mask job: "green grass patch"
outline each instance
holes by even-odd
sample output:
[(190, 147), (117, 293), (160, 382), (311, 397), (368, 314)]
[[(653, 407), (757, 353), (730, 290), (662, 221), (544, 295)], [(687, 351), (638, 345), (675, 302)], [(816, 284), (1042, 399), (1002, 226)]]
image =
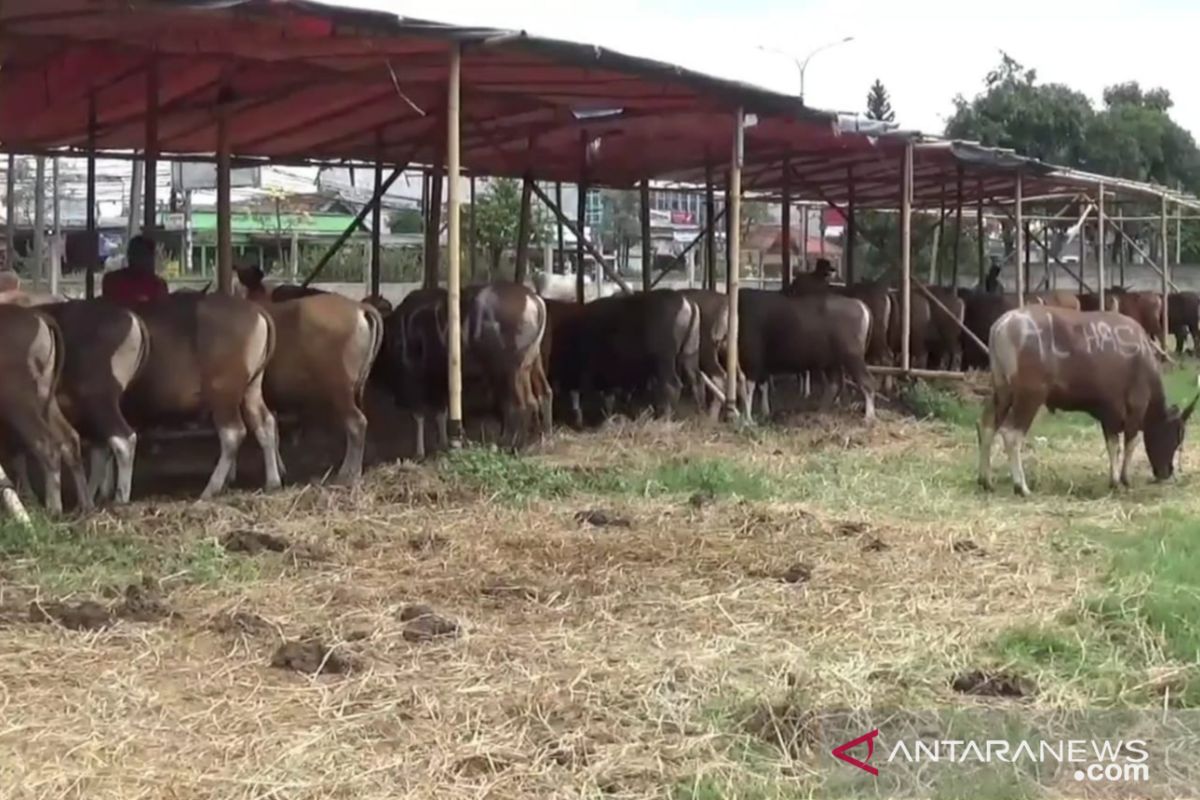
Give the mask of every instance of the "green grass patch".
[(535, 500), (554, 500), (582, 494), (630, 495), (644, 497), (701, 494), (717, 498), (764, 499), (777, 493), (780, 487), (770, 476), (734, 461), (719, 459), (674, 458), (646, 467), (617, 468), (613, 467), (594, 468), (565, 466), (546, 463), (535, 458), (483, 447), (470, 447), (447, 455), (442, 468), (452, 477), (502, 502), (519, 503)]
[(910, 409), (913, 414), (920, 418), (929, 418), (964, 427), (974, 427), (979, 418), (980, 408), (978, 402), (971, 402), (946, 387), (927, 381), (914, 381), (906, 384), (900, 394), (900, 401)]

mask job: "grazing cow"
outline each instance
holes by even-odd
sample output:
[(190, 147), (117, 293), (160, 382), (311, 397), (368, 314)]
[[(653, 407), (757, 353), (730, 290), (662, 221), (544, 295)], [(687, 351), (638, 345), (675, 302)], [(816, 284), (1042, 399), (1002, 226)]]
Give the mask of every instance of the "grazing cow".
[(1141, 325), (1152, 340), (1160, 342), (1165, 350), (1165, 342), (1162, 329), (1162, 297), (1159, 293), (1134, 291), (1114, 292), (1118, 312), (1135, 320)]
[(543, 339), (543, 352), (549, 342), (549, 354), (546, 371), (551, 383), (560, 397), (565, 395), (569, 403), (572, 423), (576, 428), (584, 427), (578, 382), (567, 383), (564, 379), (568, 376), (574, 377), (578, 372), (575, 350), (583, 318), (589, 309), (587, 305), (569, 301), (544, 298), (548, 316), (547, 334)]
[[(1084, 411), (1100, 422), (1108, 449), (1111, 485), (1129, 485), (1129, 466), (1138, 437), (1144, 433), (1146, 450), (1156, 479), (1163, 480), (1173, 475), (1175, 454), (1182, 442), (1185, 424), (1197, 404), (1195, 398), (1183, 412), (1167, 405), (1154, 348), (1144, 330), (1126, 316), (1110, 312), (1084, 312), (1033, 306), (1007, 312), (993, 326), (990, 336), (992, 391), (979, 422), (979, 480), (986, 489), (991, 487), (991, 453), (997, 429), (1008, 453), (1015, 492), (1025, 496), (1030, 494), (1021, 460), (1021, 444), (1042, 405), (1052, 410)], [(1124, 458), (1120, 459), (1120, 435), (1124, 435)]]
[(682, 389), (681, 368), (690, 369), (684, 362), (693, 358), (698, 371), (700, 310), (679, 293), (671, 290), (658, 290), (653, 292), (605, 297), (587, 304), (556, 326), (552, 379), (571, 396), (574, 418), (581, 421), (580, 396), (599, 391), (609, 397), (618, 390), (636, 394), (649, 386), (656, 415), (666, 417), (677, 402)]
[(275, 350), (275, 326), (268, 312), (244, 299), (217, 294), (173, 294), (163, 299), (138, 305), (135, 310), (145, 323), (151, 339), (150, 356), (126, 393), (122, 407), (135, 427), (189, 421), (207, 413), (216, 427), (222, 451), (202, 496), (208, 499), (224, 489), (236, 464), (237, 453), (249, 426), (263, 451), (266, 489), (273, 490), (281, 486), (276, 419), (263, 400), (264, 372)]
[(1177, 355), (1183, 356), (1186, 339), (1191, 338), (1193, 354), (1200, 354), (1200, 294), (1188, 291), (1169, 293), (1168, 300), (1168, 316), (1172, 334), (1175, 338)]
[[(700, 338), (699, 369), (704, 378), (713, 385), (708, 387), (711, 398), (708, 409), (710, 416), (715, 419), (719, 414), (723, 399), (725, 385), (726, 373), (724, 366), (729, 330), (729, 306), (727, 298), (724, 294), (709, 290), (691, 289), (680, 292), (696, 306), (700, 313)], [(739, 385), (744, 384), (744, 377), (739, 376)], [(713, 391), (714, 385), (718, 391)], [(743, 386), (739, 391), (745, 391)]]
[(871, 313), (872, 321), (870, 337), (867, 352), (868, 363), (879, 365), (885, 364), (890, 360), (891, 354), (889, 348), (889, 324), (893, 308), (893, 299), (885, 284), (878, 282), (860, 282), (847, 287), (840, 292), (845, 295), (862, 301)]
[(965, 303), (952, 288), (930, 287), (930, 291), (946, 310), (932, 302), (928, 301), (931, 318), (927, 338), (928, 366), (933, 369), (945, 368), (951, 370), (959, 369), (962, 359), (962, 332), (961, 328), (965, 315)]
[[(982, 342), (987, 342), (992, 325), (1008, 311), (1017, 307), (1016, 296), (975, 291), (961, 295), (964, 302), (964, 325)], [(988, 355), (967, 333), (961, 333), (963, 369), (987, 369), (989, 362)]]
[(858, 385), (864, 396), (866, 419), (873, 420), (875, 416), (873, 384), (867, 372), (865, 358), (872, 323), (870, 311), (862, 301), (833, 294), (821, 293), (791, 297), (775, 292), (745, 289), (739, 293), (739, 360), (746, 378), (747, 390), (743, 402), (743, 412), (748, 420), (752, 420), (752, 405), (756, 386), (773, 375), (802, 373), (812, 371), (828, 375), (838, 373), (845, 375)]
[(346, 433), (346, 449), (337, 479), (343, 483), (355, 483), (361, 476), (366, 442), (367, 418), (362, 409), (363, 393), (383, 340), (383, 318), (374, 307), (335, 294), (321, 293), (283, 302), (264, 302), (264, 306), (274, 322), (277, 343), (267, 367), (263, 386), (267, 406), (276, 412), (295, 412), (316, 420), (336, 419)]
[(543, 420), (549, 416), (548, 384), (541, 372), (541, 342), (548, 324), (548, 313), (544, 300), (523, 284), (503, 282), (471, 287), (462, 294), (462, 330), (464, 358), (488, 383), (502, 426), (502, 437), (515, 447), (521, 442), (533, 417), (541, 413)]
[(0, 349), (0, 433), (37, 461), (45, 479), (44, 502), (50, 513), (62, 513), (62, 468), (64, 460), (72, 476), (80, 507), (87, 511), (91, 506), (83, 470), (78, 436), (63, 416), (56, 397), (65, 360), (64, 340), (58, 325), (47, 315), (14, 305), (0, 305), (0, 340), (5, 344)]
[[(911, 291), (910, 334), (909, 350), (911, 367), (922, 368), (926, 366), (928, 359), (928, 347), (932, 326), (931, 303), (915, 289)], [(899, 363), (902, 352), (902, 304), (898, 290), (890, 290), (890, 316), (888, 322), (888, 339), (890, 349)]]
[(447, 441), (446, 428), (448, 401), (448, 366), (446, 329), (447, 292), (437, 287), (418, 289), (409, 293), (384, 322), (384, 346), (373, 374), (389, 389), (396, 404), (412, 413), (416, 423), (416, 458), (424, 458), (427, 452), (425, 430), (427, 416), (434, 415), (442, 444)]
[[(1083, 293), (1077, 295), (1079, 306), (1078, 310), (1085, 311), (1100, 311), (1100, 302), (1098, 294)], [(1105, 296), (1105, 310), (1115, 312), (1119, 310), (1116, 294), (1109, 292)]]
[[(58, 391), (58, 401), (67, 419), (91, 446), (91, 478), (88, 489), (89, 497), (105, 496), (121, 504), (130, 501), (137, 435), (121, 411), (122, 397), (143, 367), (149, 355), (150, 338), (144, 322), (132, 311), (105, 300), (88, 300), (43, 306), (42, 310), (54, 318), (62, 332), (66, 346), (65, 364)], [(113, 461), (116, 465), (115, 485), (111, 482)]]

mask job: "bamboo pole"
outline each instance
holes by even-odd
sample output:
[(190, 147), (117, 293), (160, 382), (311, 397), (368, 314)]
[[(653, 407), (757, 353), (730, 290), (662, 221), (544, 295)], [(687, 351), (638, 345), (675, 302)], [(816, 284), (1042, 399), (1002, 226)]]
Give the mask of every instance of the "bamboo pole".
[[(381, 279), (382, 263), (382, 249), (381, 240), (383, 223), (382, 218), (382, 201), (376, 201), (372, 206), (371, 254), (370, 269), (370, 290), (369, 295), (374, 298), (379, 296)], [(374, 172), (374, 196), (382, 198), (383, 192), (383, 166), (381, 158), (383, 154), (376, 162)]]
[(726, 284), (726, 293), (728, 300), (728, 334), (726, 352), (725, 414), (730, 420), (737, 417), (737, 379), (739, 372), (739, 310), (741, 186), (744, 151), (744, 111), (739, 107), (734, 116), (734, 123), (731, 164), (729, 174), (729, 197), (727, 218), (730, 231)]
[[(1106, 239), (1105, 196), (1105, 188), (1102, 182), (1098, 185), (1097, 196), (1097, 273), (1099, 304), (1101, 310), (1105, 309), (1106, 282), (1105, 277)], [(1080, 273), (1082, 274), (1084, 266), (1080, 263)], [(1081, 237), (1083, 232), (1081, 227)]]
[(640, 219), (642, 274), (642, 292), (648, 292), (652, 289), (653, 245), (651, 237), (651, 215), (649, 179), (644, 179), (640, 186)]
[(1170, 330), (1169, 321), (1168, 300), (1170, 289), (1170, 265), (1168, 219), (1168, 202), (1165, 194), (1161, 200), (1161, 232), (1162, 254), (1161, 289), (1162, 301), (1161, 305), (1162, 337), (1163, 348), (1167, 348), (1167, 337)]
[(10, 270), (16, 270), (16, 258), (15, 237), (17, 210), (16, 195), (16, 156), (10, 152), (7, 156), (6, 191), (5, 199), (6, 211), (5, 246), (6, 267)]
[(231, 147), (228, 105), (222, 102), (218, 110), (217, 121), (217, 276), (218, 292), (228, 295), (233, 294), (233, 253), (231, 219)]
[(1123, 231), (1119, 231), (1121, 238), (1136, 252), (1143, 257), (1147, 266), (1151, 267), (1160, 277), (1164, 277), (1167, 281), (1169, 288), (1175, 291), (1180, 291), (1180, 288), (1171, 281), (1164, 271), (1147, 251), (1143, 248), (1126, 233)]
[[(53, 237), (52, 242), (59, 246), (63, 245), (61, 219), (60, 174), (59, 158), (55, 157), (52, 161), (52, 225)], [(57, 249), (52, 247), (49, 252), (48, 265), (48, 290), (51, 295), (57, 295), (59, 291), (61, 264), (60, 257), (62, 253)]]
[(785, 156), (783, 161), (782, 176), (781, 227), (781, 290), (785, 290), (790, 286), (793, 272), (791, 218), (792, 194), (790, 157)]
[(126, 238), (127, 242), (138, 233), (138, 226), (141, 215), (144, 168), (143, 162), (139, 159), (132, 162), (131, 169), (130, 204), (127, 222)]
[(528, 265), (530, 237), (532, 190), (533, 178), (527, 174), (523, 179), (519, 211), (518, 228), (515, 252), (516, 260), (514, 271), (514, 282), (519, 283), (524, 283), (528, 270)]
[(146, 82), (145, 155), (144, 175), (145, 185), (143, 196), (143, 228), (147, 234), (153, 234), (157, 226), (157, 172), (159, 145), (159, 68), (157, 58), (152, 58), (147, 69)]
[[(1176, 225), (1175, 250), (1175, 265), (1178, 266), (1182, 263), (1182, 230), (1183, 208), (1182, 204), (1177, 204), (1175, 217)], [(1177, 188), (1182, 192), (1182, 185)]]
[(957, 168), (955, 229), (954, 238), (954, 252), (951, 275), (951, 285), (957, 289), (959, 281), (959, 272), (961, 256), (961, 234), (963, 214), (963, 198), (964, 192), (963, 183), (964, 171), (961, 165)]
[(95, 296), (95, 273), (99, 256), (99, 245), (97, 229), (96, 210), (97, 199), (96, 190), (96, 162), (95, 149), (97, 129), (97, 116), (94, 92), (90, 92), (88, 103), (88, 153), (86, 171), (86, 226), (88, 246), (85, 279), (85, 297), (92, 300)]
[(801, 216), (801, 239), (799, 273), (806, 273), (809, 271), (808, 258), (808, 248), (810, 228), (809, 213), (809, 209), (807, 205), (802, 202), (798, 205)]
[(710, 162), (706, 166), (706, 187), (705, 198), (706, 220), (708, 224), (705, 239), (705, 273), (704, 288), (715, 292), (716, 286), (715, 206), (715, 197), (712, 166)]
[[(451, 447), (461, 449), (463, 438), (462, 374), (461, 295), (461, 220), (459, 211), (461, 70), (461, 44), (451, 44), (447, 92), (446, 139), (446, 170), (448, 178), (448, 260), (447, 283), (448, 373), (449, 408), (447, 431)], [(440, 195), (433, 201), (440, 206)]]
[[(587, 165), (587, 158), (588, 138), (585, 130), (580, 136), (580, 169), (577, 190), (576, 226), (573, 232), (576, 239), (576, 301), (582, 305), (585, 301), (585, 282), (584, 259), (585, 248), (584, 237), (588, 186)], [(565, 222), (561, 208), (554, 209), (559, 220)], [(598, 280), (600, 270), (599, 264), (596, 271)]]
[(443, 173), (440, 165), (431, 172), (429, 184), (428, 213), (424, 239), (425, 243), (424, 258), (424, 288), (436, 288), (439, 284), (440, 250), (439, 246), (442, 198)]
[(1015, 218), (1016, 251), (1018, 259), (1016, 274), (1016, 290), (1019, 306), (1025, 306), (1025, 294), (1026, 290), (1024, 269), (1021, 260), (1024, 249), (1024, 239), (1025, 233), (1023, 216), (1024, 212), (1023, 193), (1023, 173), (1018, 169), (1015, 179), (1015, 193), (1014, 204), (1016, 219)]
[(901, 367), (906, 375), (911, 368), (911, 289), (913, 277), (911, 266), (911, 241), (913, 164), (914, 152), (912, 140), (906, 143), (903, 160), (901, 191), (901, 266), (902, 273), (901, 284)]
[(1118, 235), (1116, 239), (1120, 286), (1124, 287), (1126, 278), (1125, 271), (1127, 248), (1126, 244), (1121, 238), (1124, 234), (1124, 220), (1122, 216), (1122, 212), (1118, 210), (1117, 228), (1116, 228)]
[(33, 234), (33, 247), (34, 269), (33, 273), (39, 280), (44, 282), (46, 274), (45, 211), (45, 156), (37, 156), (35, 160), (35, 186)]
[(986, 270), (985, 261), (985, 250), (986, 246), (985, 237), (984, 210), (983, 185), (982, 178), (977, 181), (977, 240), (976, 244), (977, 250), (977, 261), (978, 281), (981, 286), (984, 282)]
[[(561, 272), (565, 274), (566, 257), (565, 248), (565, 229), (561, 219), (557, 219), (557, 249), (558, 269), (554, 269), (552, 265), (546, 265), (551, 273)], [(555, 183), (555, 203), (560, 209), (562, 206), (562, 183), (560, 181)]]
[(846, 223), (845, 250), (846, 261), (845, 280), (848, 285), (854, 285), (856, 281), (855, 247), (858, 236), (857, 235), (856, 204), (854, 171), (853, 166), (848, 166), (847, 171), (847, 183), (848, 189)]

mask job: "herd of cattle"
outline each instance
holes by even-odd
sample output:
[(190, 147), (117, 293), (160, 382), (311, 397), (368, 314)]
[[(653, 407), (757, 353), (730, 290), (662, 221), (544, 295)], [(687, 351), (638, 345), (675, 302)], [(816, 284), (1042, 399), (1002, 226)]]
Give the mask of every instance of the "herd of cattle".
[[(249, 430), (262, 449), (266, 489), (279, 488), (285, 471), (279, 448), (278, 413), (342, 427), (346, 443), (338, 480), (354, 483), (362, 473), (368, 427), (362, 399), (369, 381), (386, 390), (417, 419), (417, 455), (424, 456), (430, 419), (444, 441), (448, 403), (447, 295), (443, 289), (414, 290), (397, 307), (287, 286), (270, 290), (246, 278), (246, 297), (184, 292), (128, 309), (102, 300), (39, 303), (18, 294), (0, 305), (0, 453), (11, 472), (0, 469), (0, 489), (12, 496), (7, 474), (25, 477), (31, 459), (44, 477), (44, 503), (51, 512), (62, 511), (62, 473), (66, 471), (78, 507), (86, 511), (98, 500), (129, 501), (139, 432), (208, 420), (218, 435), (221, 453), (202, 496), (211, 497), (224, 489), (235, 473), (237, 453)], [(513, 445), (550, 428), (555, 409), (577, 427), (585, 422), (584, 404), (606, 415), (619, 403), (670, 415), (685, 390), (698, 406), (715, 415), (725, 400), (725, 354), (730, 326), (727, 298), (717, 292), (664, 290), (602, 298), (583, 305), (544, 299), (522, 284), (494, 283), (464, 289), (461, 304), (464, 395), (474, 409), (499, 418), (502, 440)], [(738, 398), (744, 416), (752, 415), (756, 397), (769, 415), (769, 381), (778, 376), (808, 376), (824, 383), (828, 401), (849, 381), (862, 393), (866, 419), (874, 418), (874, 389), (867, 365), (894, 363), (902, 336), (896, 292), (876, 283), (836, 287), (805, 274), (783, 293), (749, 289), (740, 291)], [(995, 322), (1018, 305), (1012, 296), (934, 289), (931, 301), (913, 292), (909, 342), (913, 366), (968, 368), (989, 363), (964, 327), (986, 342)], [(1119, 291), (1108, 296), (1115, 310), (1138, 321), (1147, 334), (1162, 341), (1160, 295)], [(1200, 296), (1185, 294), (1170, 296), (1172, 327), (1197, 339)], [(1052, 292), (1028, 296), (1030, 304), (1077, 310), (1098, 307), (1095, 297)], [(89, 470), (83, 466), (83, 445), (90, 447)]]

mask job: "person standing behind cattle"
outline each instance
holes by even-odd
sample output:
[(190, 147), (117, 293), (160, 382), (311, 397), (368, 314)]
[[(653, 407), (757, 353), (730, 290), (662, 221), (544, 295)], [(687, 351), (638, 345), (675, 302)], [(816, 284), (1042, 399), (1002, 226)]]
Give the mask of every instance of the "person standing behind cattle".
[(155, 243), (149, 236), (139, 235), (131, 239), (127, 249), (127, 267), (104, 275), (102, 282), (102, 297), (124, 307), (161, 299), (169, 294), (168, 284), (155, 273)]
[[(991, 328), (989, 343), (993, 395), (987, 399), (979, 424), (979, 480), (984, 489), (991, 489), (991, 453), (997, 429), (1007, 449), (1015, 492), (1026, 497), (1030, 494), (1021, 460), (1021, 445), (1040, 408), (1085, 412), (1100, 422), (1108, 450), (1111, 487), (1130, 486), (1129, 467), (1138, 437), (1145, 435), (1145, 448), (1156, 480), (1165, 480), (1173, 475), (1175, 457), (1184, 437), (1185, 426), (1200, 395), (1183, 410), (1167, 405), (1155, 348), (1140, 324), (1116, 312), (1084, 312), (1032, 305), (1006, 312)], [(1124, 438), (1124, 458), (1120, 457), (1122, 433)]]

